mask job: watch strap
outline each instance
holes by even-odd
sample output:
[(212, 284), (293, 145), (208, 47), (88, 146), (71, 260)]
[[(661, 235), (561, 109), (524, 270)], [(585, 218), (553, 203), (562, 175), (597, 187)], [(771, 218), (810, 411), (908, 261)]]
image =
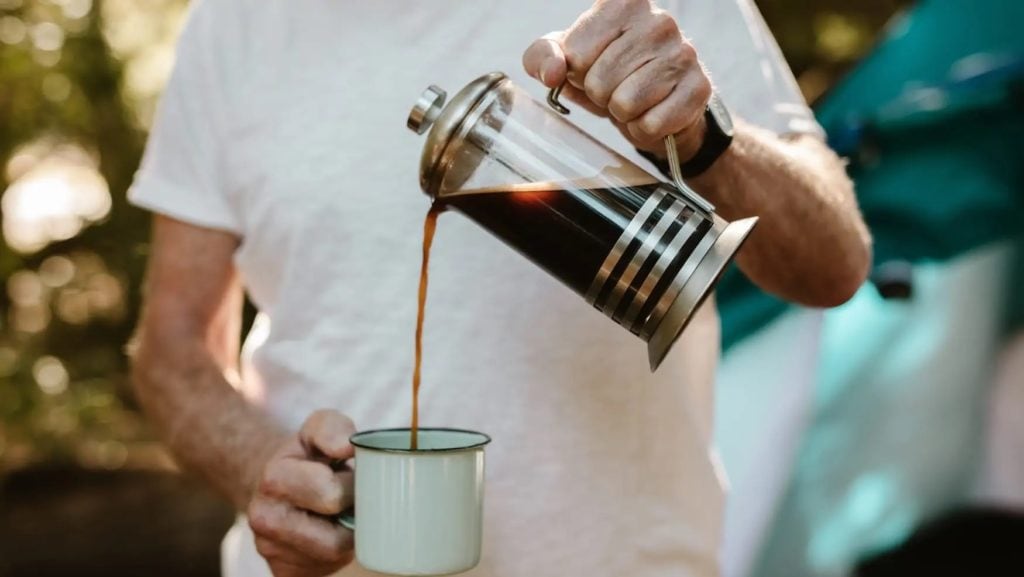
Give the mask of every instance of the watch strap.
[[(727, 132), (719, 123), (709, 103), (706, 108), (704, 116), (706, 123), (706, 132), (700, 148), (692, 158), (679, 166), (681, 174), (684, 178), (690, 178), (698, 176), (706, 172), (724, 153), (732, 143), (733, 137), (731, 131)], [(639, 153), (657, 167), (662, 174), (671, 178), (671, 173), (668, 161), (652, 153), (638, 149)]]

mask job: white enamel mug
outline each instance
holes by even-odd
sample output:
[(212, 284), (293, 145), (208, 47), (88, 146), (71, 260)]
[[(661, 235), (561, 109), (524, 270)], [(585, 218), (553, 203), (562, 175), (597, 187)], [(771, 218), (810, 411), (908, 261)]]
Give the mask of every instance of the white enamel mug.
[(410, 450), (410, 429), (375, 430), (357, 433), (350, 439), (355, 448), (355, 515), (344, 514), (338, 518), (342, 525), (355, 532), (356, 558), (363, 567), (381, 573), (411, 576), (433, 576), (454, 574), (470, 570), (479, 563), (481, 547), (484, 473), (484, 447), (491, 441), (487, 435), (470, 431), (441, 428), (419, 428), (418, 433), (418, 449)]

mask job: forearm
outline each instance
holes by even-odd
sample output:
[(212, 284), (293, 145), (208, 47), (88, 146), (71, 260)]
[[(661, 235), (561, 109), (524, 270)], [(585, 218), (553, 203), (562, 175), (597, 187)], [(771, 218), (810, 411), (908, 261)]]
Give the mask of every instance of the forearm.
[(823, 144), (808, 136), (789, 141), (778, 138), (773, 133), (745, 123), (738, 123), (733, 145), (705, 174), (691, 181), (692, 186), (715, 204), (719, 213), (728, 220), (751, 216), (761, 217), (759, 223), (736, 261), (748, 277), (763, 289), (788, 300), (811, 306), (835, 306), (849, 299), (866, 278), (871, 262), (870, 236), (857, 207), (852, 185), (845, 173), (842, 161)]
[(202, 476), (242, 511), (249, 501), (263, 464), (284, 439), (284, 432), (263, 412), (246, 401), (233, 385), (239, 379), (236, 370), (224, 368), (201, 342), (163, 346), (148, 344), (143, 340), (135, 354), (133, 376), (138, 401), (164, 441), (184, 467)]

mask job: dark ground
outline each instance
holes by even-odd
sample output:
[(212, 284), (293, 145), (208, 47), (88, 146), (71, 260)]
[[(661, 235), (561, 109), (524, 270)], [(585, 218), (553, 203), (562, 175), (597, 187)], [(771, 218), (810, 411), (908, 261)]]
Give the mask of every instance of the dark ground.
[(216, 577), (219, 573), (219, 540), (234, 518), (231, 508), (195, 481), (174, 473), (142, 471), (88, 471), (69, 468), (25, 471), (8, 476), (0, 490), (0, 577)]

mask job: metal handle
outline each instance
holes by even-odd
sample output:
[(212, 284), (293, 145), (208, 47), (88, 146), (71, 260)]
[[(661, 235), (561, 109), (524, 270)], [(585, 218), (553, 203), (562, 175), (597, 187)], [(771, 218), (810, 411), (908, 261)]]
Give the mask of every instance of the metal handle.
[[(695, 209), (703, 214), (706, 218), (710, 219), (715, 210), (715, 206), (700, 195), (685, 183), (680, 170), (678, 152), (676, 148), (675, 136), (670, 134), (664, 138), (668, 163), (673, 183), (681, 195), (692, 204)], [(558, 100), (566, 82), (564, 82), (549, 91), (547, 101), (552, 108), (561, 114), (568, 115), (571, 111)]]

